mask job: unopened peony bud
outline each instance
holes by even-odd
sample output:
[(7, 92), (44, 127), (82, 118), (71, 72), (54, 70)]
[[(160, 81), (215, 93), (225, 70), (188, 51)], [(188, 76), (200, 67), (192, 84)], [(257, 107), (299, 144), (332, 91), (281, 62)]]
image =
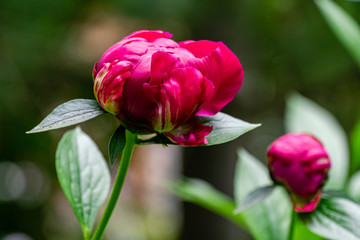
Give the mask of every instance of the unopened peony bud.
[(147, 31), (143, 30), (131, 34), (108, 49), (94, 67), (93, 71), (95, 96), (101, 106), (107, 111), (115, 115), (125, 127), (140, 133), (162, 133), (175, 143), (187, 146), (195, 146), (208, 143), (205, 137), (212, 131), (212, 127), (200, 124), (194, 117), (199, 116), (210, 116), (216, 114), (228, 103), (232, 100), (242, 85), (243, 77), (242, 67), (238, 59), (222, 42), (202, 41), (188, 41), (177, 43), (170, 39), (173, 35), (160, 31)]
[(331, 165), (329, 157), (321, 142), (309, 134), (295, 133), (289, 133), (275, 140), (271, 145), (267, 153), (268, 165), (271, 176), (275, 183), (283, 185), (289, 193), (294, 207), (294, 210), (298, 212), (309, 212), (314, 210), (317, 206), (320, 200), (321, 194), (321, 190), (327, 179), (328, 172)]

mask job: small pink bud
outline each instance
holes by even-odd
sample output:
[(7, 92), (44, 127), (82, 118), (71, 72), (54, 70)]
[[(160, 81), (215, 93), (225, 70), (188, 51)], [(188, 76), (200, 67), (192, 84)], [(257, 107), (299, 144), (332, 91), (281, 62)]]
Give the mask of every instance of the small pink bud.
[(282, 136), (274, 141), (269, 148), (267, 155), (269, 169), (271, 177), (275, 183), (283, 185), (289, 193), (295, 210), (297, 212), (309, 212), (314, 211), (320, 201), (321, 195), (321, 190), (327, 179), (328, 172), (331, 165), (329, 157), (325, 149), (319, 140), (309, 134), (297, 133), (291, 133)]

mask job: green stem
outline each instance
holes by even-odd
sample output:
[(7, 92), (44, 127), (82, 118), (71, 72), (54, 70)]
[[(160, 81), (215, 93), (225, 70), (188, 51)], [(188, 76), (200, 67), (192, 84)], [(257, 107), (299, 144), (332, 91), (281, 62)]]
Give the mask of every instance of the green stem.
[(131, 157), (133, 149), (136, 143), (137, 135), (131, 133), (130, 131), (126, 130), (126, 143), (122, 155), (120, 164), (116, 178), (114, 184), (113, 189), (102, 217), (97, 227), (91, 240), (100, 240), (103, 234), (107, 224), (115, 207), (117, 201), (119, 197), (126, 175)]
[(90, 233), (88, 228), (86, 226), (83, 230), (84, 238), (84, 240), (90, 240)]
[(291, 215), (291, 220), (289, 228), (288, 239), (288, 240), (292, 240), (293, 238), (295, 225), (296, 223), (296, 219), (297, 215), (295, 211), (293, 209)]

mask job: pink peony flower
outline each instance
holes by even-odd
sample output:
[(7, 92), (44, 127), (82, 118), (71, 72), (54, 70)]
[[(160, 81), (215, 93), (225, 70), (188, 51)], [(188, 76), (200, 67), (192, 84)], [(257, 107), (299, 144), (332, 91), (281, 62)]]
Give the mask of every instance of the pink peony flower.
[(202, 41), (188, 41), (177, 43), (169, 38), (173, 36), (168, 32), (156, 31), (149, 31), (143, 30), (131, 34), (109, 48), (95, 65), (93, 71), (95, 97), (101, 106), (107, 111), (115, 115), (124, 126), (135, 132), (144, 133), (162, 133), (175, 143), (186, 146), (195, 146), (208, 143), (205, 137), (212, 131), (212, 127), (200, 124), (194, 117), (199, 116), (210, 116), (217, 113), (232, 100), (242, 85), (243, 77), (242, 67), (238, 59), (222, 42)]
[(289, 133), (275, 140), (271, 145), (267, 153), (268, 165), (272, 179), (277, 183), (285, 186), (290, 195), (295, 211), (300, 212), (309, 212), (314, 210), (320, 201), (321, 194), (321, 190), (327, 179), (328, 172), (331, 165), (329, 157), (321, 142), (309, 134), (295, 133)]

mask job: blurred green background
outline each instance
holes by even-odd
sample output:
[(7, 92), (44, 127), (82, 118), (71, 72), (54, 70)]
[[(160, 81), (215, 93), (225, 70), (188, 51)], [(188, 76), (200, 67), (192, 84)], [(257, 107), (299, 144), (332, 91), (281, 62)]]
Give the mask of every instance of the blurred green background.
[[(233, 171), (236, 159), (236, 149), (243, 146), (260, 159), (265, 159), (266, 149), (270, 142), (283, 133), (283, 115), (285, 98), (292, 91), (297, 91), (318, 103), (334, 114), (349, 135), (359, 116), (360, 90), (360, 73), (354, 61), (329, 28), (313, 1), (289, 0), (269, 0), (265, 1), (243, 0), (117, 0), (95, 1), (67, 0), (37, 1), (15, 0), (0, 0), (0, 239), (26, 240), (31, 239), (81, 239), (81, 231), (59, 187), (54, 169), (54, 156), (57, 144), (65, 130), (29, 135), (24, 132), (35, 126), (57, 105), (75, 98), (93, 98), (91, 73), (93, 65), (108, 47), (133, 31), (144, 29), (160, 29), (172, 33), (176, 41), (205, 39), (224, 42), (239, 57), (245, 72), (244, 84), (234, 101), (222, 110), (245, 121), (263, 124), (261, 128), (255, 130), (230, 143), (212, 147), (189, 148), (172, 151), (183, 158), (175, 163), (174, 178), (179, 174), (204, 179), (231, 197), (233, 186)], [(141, 207), (129, 201), (131, 211), (137, 212), (134, 223), (142, 222), (142, 228), (149, 224), (151, 231), (144, 230), (144, 234), (123, 235), (121, 220), (112, 219), (118, 235), (107, 235), (107, 239), (145, 240), (198, 239), (212, 240), (223, 239), (251, 239), (233, 224), (195, 205), (178, 203), (174, 197), (166, 200), (173, 203), (176, 214), (164, 214), (170, 221), (156, 219), (158, 215), (151, 215), (153, 219), (144, 221)], [(110, 116), (102, 116), (81, 125), (99, 146), (107, 157), (107, 142), (117, 125), (116, 120)], [(335, 1), (340, 5), (360, 23), (360, 2)], [(139, 228), (126, 226), (126, 231), (138, 232)], [(169, 221), (173, 229), (165, 234), (163, 229), (169, 229)]]

